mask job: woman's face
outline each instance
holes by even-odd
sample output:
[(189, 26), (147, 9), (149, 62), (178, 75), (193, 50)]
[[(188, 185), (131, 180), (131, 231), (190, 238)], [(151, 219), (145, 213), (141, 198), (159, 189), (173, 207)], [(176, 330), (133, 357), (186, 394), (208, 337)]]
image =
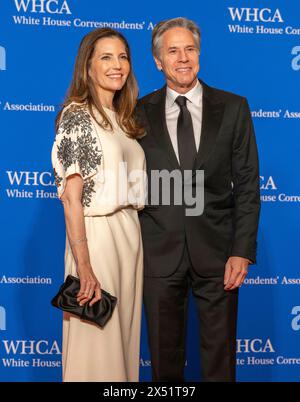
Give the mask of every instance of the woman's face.
[(92, 56), (88, 73), (92, 80), (98, 93), (101, 95), (101, 92), (114, 92), (123, 88), (130, 71), (130, 65), (124, 43), (118, 38), (113, 37), (100, 39), (96, 43), (93, 55)]

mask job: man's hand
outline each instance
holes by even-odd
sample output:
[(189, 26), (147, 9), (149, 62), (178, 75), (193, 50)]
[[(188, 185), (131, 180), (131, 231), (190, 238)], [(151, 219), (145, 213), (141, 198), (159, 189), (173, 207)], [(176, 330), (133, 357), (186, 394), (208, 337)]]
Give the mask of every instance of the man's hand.
[(247, 274), (248, 270), (249, 260), (241, 257), (231, 256), (228, 260), (225, 266), (224, 285), (224, 290), (232, 290), (242, 285)]

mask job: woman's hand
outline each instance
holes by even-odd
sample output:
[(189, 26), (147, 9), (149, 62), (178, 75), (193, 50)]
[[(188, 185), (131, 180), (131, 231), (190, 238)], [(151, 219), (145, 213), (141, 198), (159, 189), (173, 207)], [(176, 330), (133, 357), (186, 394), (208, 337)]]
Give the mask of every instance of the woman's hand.
[(91, 306), (95, 303), (101, 299), (101, 285), (95, 276), (93, 272), (91, 267), (78, 267), (78, 271), (80, 282), (80, 289), (77, 296), (77, 300), (80, 306), (84, 305), (86, 303), (90, 300), (89, 306)]

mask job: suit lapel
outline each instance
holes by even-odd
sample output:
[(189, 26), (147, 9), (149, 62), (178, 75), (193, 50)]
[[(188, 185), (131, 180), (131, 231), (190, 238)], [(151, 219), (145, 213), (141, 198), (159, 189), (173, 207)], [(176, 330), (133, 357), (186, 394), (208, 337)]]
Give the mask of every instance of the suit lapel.
[(162, 90), (157, 91), (154, 95), (145, 106), (146, 111), (151, 130), (153, 136), (157, 142), (165, 152), (172, 166), (177, 169), (181, 169), (180, 168), (167, 128), (165, 112), (166, 86), (161, 89)]
[(200, 169), (209, 157), (216, 141), (223, 117), (224, 111), (224, 103), (218, 102), (218, 100), (214, 99), (213, 93), (213, 89), (209, 88), (207, 85), (200, 81), (203, 87), (203, 99), (202, 122), (200, 145), (194, 165), (195, 169)]
[[(215, 98), (215, 93), (213, 88), (208, 87), (205, 83), (200, 80), (200, 82), (203, 88), (203, 99), (202, 122), (200, 146), (199, 147), (194, 166), (195, 169), (200, 169), (208, 158), (209, 158), (218, 135), (219, 130), (222, 122), (225, 104)], [(155, 93), (145, 106), (145, 108), (153, 137), (165, 152), (172, 166), (177, 169), (181, 169), (180, 168), (167, 128), (165, 113), (166, 86)]]

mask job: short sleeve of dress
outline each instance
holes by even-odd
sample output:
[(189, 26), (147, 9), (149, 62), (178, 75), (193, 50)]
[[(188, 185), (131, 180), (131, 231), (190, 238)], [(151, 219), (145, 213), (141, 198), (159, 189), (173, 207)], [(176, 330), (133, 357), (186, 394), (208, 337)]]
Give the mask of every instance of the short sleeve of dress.
[(65, 189), (67, 177), (74, 174), (78, 174), (86, 181), (99, 172), (102, 161), (102, 152), (101, 145), (94, 133), (94, 129), (92, 119), (85, 105), (72, 104), (64, 109), (59, 125), (52, 150), (52, 163), (54, 171), (54, 176), (59, 198), (61, 197)]

